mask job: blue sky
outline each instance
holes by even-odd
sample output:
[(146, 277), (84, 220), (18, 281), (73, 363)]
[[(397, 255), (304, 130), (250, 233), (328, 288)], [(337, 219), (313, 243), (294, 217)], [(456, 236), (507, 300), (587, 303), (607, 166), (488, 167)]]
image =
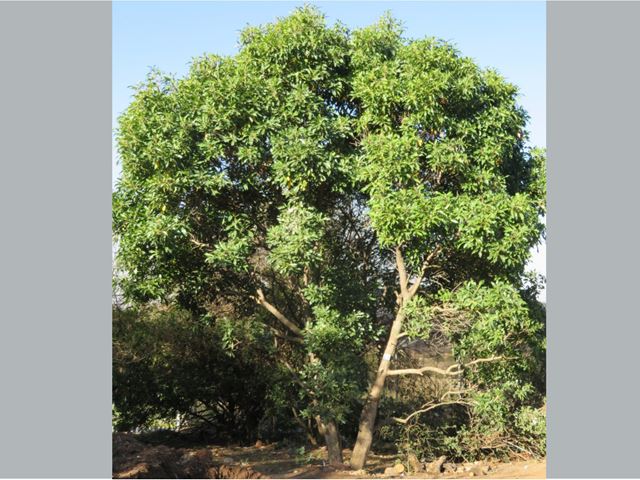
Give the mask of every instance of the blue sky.
[[(370, 2), (331, 1), (327, 2), (305, 2), (317, 5), (325, 14), (329, 23), (339, 20), (351, 29), (374, 23), (387, 10), (404, 23), (406, 36), (415, 38), (433, 36), (452, 41), (464, 55), (474, 58), (481, 66), (495, 68), (510, 81), (519, 86), (521, 93), (520, 101), (531, 117), (529, 127), (531, 143), (538, 146), (546, 146), (546, 2), (472, 2), (384, 1)], [(151, 67), (180, 76), (186, 73), (191, 59), (204, 53), (231, 55), (237, 51), (238, 32), (245, 26), (266, 23), (286, 15), (304, 2), (277, 1), (231, 2), (143, 2), (113, 1), (113, 125), (115, 129), (117, 117), (130, 102), (132, 91), (129, 87), (142, 81)], [(532, 265), (544, 274), (546, 253), (543, 247), (533, 254)], [(113, 159), (113, 177), (115, 181), (120, 171), (114, 150)]]

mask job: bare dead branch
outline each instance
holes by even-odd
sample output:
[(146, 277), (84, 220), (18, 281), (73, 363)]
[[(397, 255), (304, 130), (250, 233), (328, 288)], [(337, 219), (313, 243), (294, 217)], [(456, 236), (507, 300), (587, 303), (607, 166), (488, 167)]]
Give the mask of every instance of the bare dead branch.
[(422, 409), (416, 411), (404, 418), (392, 417), (395, 421), (402, 424), (406, 424), (410, 419), (420, 414), (425, 413), (436, 408), (446, 405), (467, 405), (467, 406), (471, 405), (470, 403), (462, 400), (451, 401), (441, 402), (434, 404)]
[(459, 375), (463, 372), (465, 368), (482, 363), (483, 363), (514, 359), (511, 357), (494, 356), (492, 357), (478, 359), (465, 364), (456, 363), (450, 366), (446, 369), (443, 369), (431, 366), (427, 366), (419, 368), (407, 369), (389, 370), (387, 373), (388, 376), (401, 375), (422, 375), (426, 372), (449, 376), (454, 376)]

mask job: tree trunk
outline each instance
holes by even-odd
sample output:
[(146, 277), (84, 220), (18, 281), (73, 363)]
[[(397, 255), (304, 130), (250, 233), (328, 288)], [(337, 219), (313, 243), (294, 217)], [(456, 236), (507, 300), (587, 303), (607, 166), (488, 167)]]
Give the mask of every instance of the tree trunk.
[(334, 420), (330, 420), (324, 423), (318, 415), (316, 419), (319, 433), (324, 437), (327, 448), (328, 456), (328, 462), (331, 466), (342, 467), (344, 463), (342, 455), (342, 447), (338, 428)]
[(291, 408), (295, 420), (302, 428), (305, 432), (309, 442), (313, 447), (317, 447), (318, 445), (311, 423), (308, 421), (306, 424), (298, 415), (294, 407)]
[(351, 468), (355, 470), (359, 470), (363, 468), (373, 440), (373, 435), (379, 402), (383, 391), (386, 378), (389, 367), (390, 361), (395, 352), (398, 339), (401, 331), (404, 315), (402, 308), (402, 303), (400, 303), (396, 317), (392, 325), (388, 341), (373, 384), (371, 388), (361, 415), (359, 426), (358, 434), (351, 458), (350, 463)]

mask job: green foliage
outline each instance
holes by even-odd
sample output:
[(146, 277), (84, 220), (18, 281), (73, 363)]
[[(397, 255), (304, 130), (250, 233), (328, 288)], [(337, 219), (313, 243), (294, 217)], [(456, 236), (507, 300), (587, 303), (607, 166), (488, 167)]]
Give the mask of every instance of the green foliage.
[[(416, 278), (426, 258), (432, 259), (417, 295), (405, 306), (405, 333), (412, 339), (445, 339), (464, 370), (463, 385), (473, 392), (470, 409), (454, 407), (447, 421), (422, 431), (426, 439), (419, 445), (477, 454), (488, 436), (521, 433), (540, 440), (539, 423), (532, 412), (544, 394), (544, 308), (535, 299), (538, 281), (523, 274), (530, 250), (544, 233), (546, 153), (527, 146), (526, 114), (518, 104), (518, 89), (492, 70), (482, 69), (448, 43), (434, 38), (404, 39), (400, 23), (387, 15), (374, 25), (350, 31), (340, 24), (328, 27), (321, 12), (306, 6), (269, 25), (246, 28), (240, 35), (240, 51), (232, 57), (207, 55), (194, 59), (188, 74), (179, 79), (154, 71), (136, 88), (133, 101), (120, 118), (117, 137), (123, 172), (113, 195), (113, 232), (118, 247), (116, 288), (137, 308), (159, 301), (180, 312), (178, 325), (160, 317), (129, 326), (131, 336), (117, 334), (124, 349), (118, 356), (117, 422), (129, 425), (219, 399), (224, 402), (241, 390), (258, 402), (251, 421), (267, 429), (265, 417), (285, 419), (292, 411), (348, 424), (364, 395), (368, 379), (367, 352), (377, 352), (396, 308), (394, 293), (398, 288), (393, 249), (402, 251), (411, 278)], [(178, 345), (158, 341), (175, 327)], [(505, 361), (471, 364), (476, 358), (503, 356)], [(137, 361), (134, 352), (148, 352), (152, 361)], [(419, 434), (417, 424), (404, 431)], [(523, 448), (540, 451), (532, 442)]]
[(320, 239), (322, 239), (324, 219), (322, 215), (318, 212), (299, 204), (292, 204), (283, 208), (278, 217), (278, 223), (268, 230), (266, 242), (270, 249), (269, 260), (275, 271), (284, 275), (293, 274), (301, 274), (305, 267), (309, 267), (322, 259)]
[(127, 430), (139, 426), (156, 426), (180, 413), (199, 424), (203, 418), (210, 424), (215, 425), (219, 435), (226, 435), (232, 438), (255, 436), (255, 429), (269, 408), (268, 390), (273, 377), (272, 366), (264, 362), (269, 355), (265, 334), (258, 325), (247, 325), (241, 330), (236, 326), (234, 332), (229, 332), (227, 323), (209, 323), (195, 319), (188, 313), (177, 310), (148, 307), (142, 309), (113, 312), (113, 376), (114, 428)]
[(522, 408), (515, 414), (515, 428), (519, 435), (519, 439), (525, 446), (524, 448), (539, 456), (544, 456), (546, 453), (546, 411), (541, 408), (536, 409), (527, 406)]
[(479, 364), (468, 370), (467, 379), (481, 387), (496, 385), (503, 385), (510, 382), (534, 382), (541, 374), (545, 356), (545, 341), (543, 325), (531, 315), (529, 307), (518, 290), (503, 280), (497, 280), (490, 286), (471, 281), (454, 291), (441, 293), (442, 301), (460, 312), (464, 316), (466, 324), (464, 329), (452, 335), (453, 350), (457, 360), (463, 363), (477, 359), (498, 356), (504, 357), (505, 361)]
[(433, 310), (431, 305), (425, 297), (418, 296), (411, 299), (411, 301), (403, 306), (405, 313), (405, 323), (404, 330), (408, 337), (415, 339), (428, 339), (431, 333), (432, 325)]
[[(471, 280), (453, 291), (444, 291), (439, 294), (440, 308), (433, 306), (430, 311), (431, 321), (450, 337), (456, 361), (464, 367), (463, 375), (456, 388), (467, 392), (461, 404), (439, 406), (437, 421), (433, 413), (425, 418), (418, 417), (403, 430), (398, 439), (404, 452), (413, 452), (430, 459), (443, 455), (456, 459), (468, 461), (490, 456), (507, 457), (513, 454), (527, 453), (536, 456), (544, 456), (546, 436), (544, 417), (539, 407), (544, 403), (544, 375), (545, 345), (544, 328), (526, 299), (526, 292), (519, 291), (503, 280), (497, 280), (489, 286)], [(471, 364), (475, 359), (496, 359), (482, 363)]]
[(242, 214), (235, 217), (229, 216), (224, 223), (224, 228), (227, 234), (227, 240), (220, 241), (211, 252), (205, 254), (206, 261), (214, 265), (231, 267), (232, 269), (246, 271), (249, 267), (247, 260), (252, 250), (252, 242), (254, 235), (250, 229), (247, 220)]

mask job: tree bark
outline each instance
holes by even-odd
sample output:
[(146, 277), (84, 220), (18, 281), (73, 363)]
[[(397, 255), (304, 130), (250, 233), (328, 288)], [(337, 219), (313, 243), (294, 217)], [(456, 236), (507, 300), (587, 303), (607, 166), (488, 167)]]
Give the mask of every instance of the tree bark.
[(395, 251), (396, 257), (396, 265), (399, 276), (400, 293), (398, 297), (398, 310), (390, 331), (388, 340), (378, 368), (375, 380), (370, 390), (361, 414), (358, 433), (351, 458), (350, 465), (352, 469), (359, 470), (363, 468), (373, 440), (373, 435), (379, 402), (381, 398), (391, 359), (395, 353), (397, 344), (400, 337), (404, 318), (403, 306), (414, 296), (418, 289), (424, 273), (424, 269), (413, 285), (409, 288), (409, 279), (400, 247), (396, 247)]
[(324, 423), (318, 415), (316, 419), (319, 432), (323, 435), (327, 447), (328, 457), (328, 462), (331, 466), (342, 467), (343, 465), (342, 447), (338, 428), (334, 420), (330, 420)]
[[(323, 436), (327, 447), (329, 464), (335, 466), (343, 466), (342, 447), (339, 433), (337, 425), (332, 419), (324, 423), (319, 416), (316, 416), (316, 421), (319, 433)], [(301, 329), (284, 315), (273, 305), (267, 301), (261, 289), (257, 290), (256, 302), (261, 305), (274, 316), (293, 333), (297, 337), (289, 337), (289, 339), (298, 343), (304, 343), (303, 333)], [(308, 353), (308, 361), (313, 362), (317, 361), (314, 353)], [(293, 373), (294, 368), (288, 367)]]
[(401, 330), (404, 317), (401, 304), (392, 326), (384, 353), (377, 372), (375, 380), (371, 388), (361, 415), (359, 426), (358, 434), (351, 458), (350, 463), (351, 468), (355, 470), (359, 470), (363, 468), (373, 440), (373, 434), (379, 402), (383, 391), (385, 382), (389, 368), (390, 361), (395, 352), (397, 343)]

